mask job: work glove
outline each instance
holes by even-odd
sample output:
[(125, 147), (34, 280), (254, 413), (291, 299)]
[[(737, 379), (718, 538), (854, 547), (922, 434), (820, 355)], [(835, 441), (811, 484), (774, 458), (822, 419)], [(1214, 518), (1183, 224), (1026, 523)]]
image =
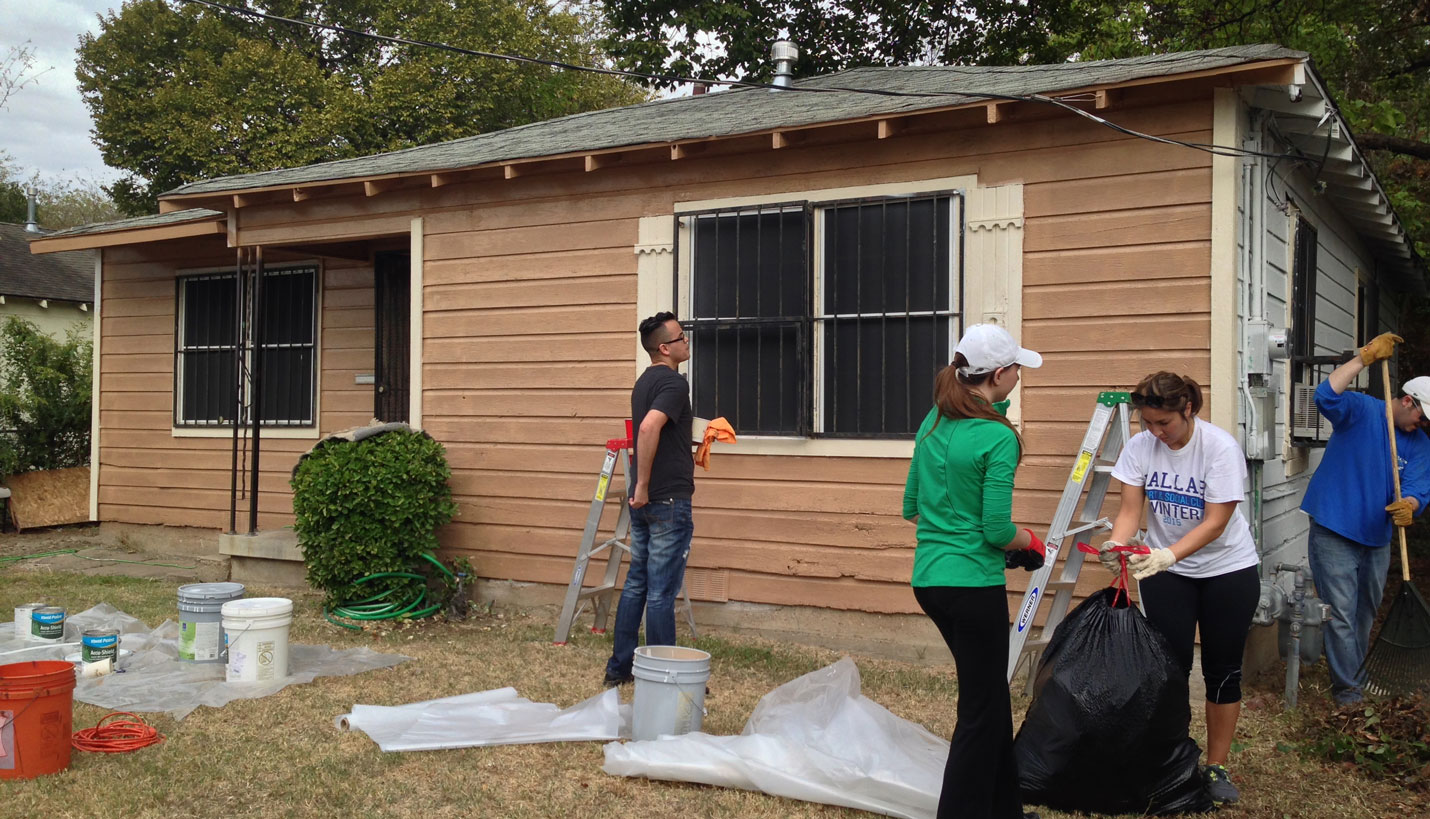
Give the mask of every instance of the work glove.
[(1391, 358), (1396, 344), (1403, 343), (1404, 339), (1394, 333), (1383, 333), (1373, 339), (1360, 349), (1359, 354), (1362, 362), (1367, 366), (1372, 365), (1379, 361)]
[(1392, 520), (1395, 526), (1402, 527), (1408, 527), (1413, 523), (1414, 513), (1419, 509), (1419, 501), (1413, 497), (1405, 497), (1386, 506), (1385, 510), (1391, 513)]
[(1030, 545), (1026, 548), (1014, 550), (1005, 550), (1005, 567), (1009, 569), (1020, 568), (1026, 571), (1035, 571), (1044, 565), (1046, 557), (1046, 546), (1030, 529), (1025, 529), (1030, 539)]
[(1118, 541), (1108, 540), (1099, 546), (1098, 560), (1105, 569), (1114, 574), (1119, 574), (1121, 570), (1121, 555), (1113, 549), (1127, 545)]
[(1135, 579), (1140, 581), (1167, 569), (1176, 563), (1177, 559), (1169, 548), (1155, 548), (1148, 554), (1134, 554), (1127, 559), (1128, 567), (1132, 572)]

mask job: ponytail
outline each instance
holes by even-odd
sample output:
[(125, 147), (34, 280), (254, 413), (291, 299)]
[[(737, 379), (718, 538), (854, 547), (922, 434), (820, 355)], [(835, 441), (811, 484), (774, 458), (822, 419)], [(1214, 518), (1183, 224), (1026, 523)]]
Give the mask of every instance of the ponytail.
[(952, 362), (937, 374), (934, 384), (934, 402), (939, 412), (930, 433), (944, 417), (951, 420), (968, 419), (983, 419), (997, 422), (1008, 428), (1014, 435), (1017, 442), (1019, 463), (1024, 450), (1021, 436), (1009, 420), (992, 406), (985, 397), (969, 388), (984, 383), (993, 377), (993, 372), (969, 375), (959, 371), (968, 367), (968, 362), (962, 353), (956, 353)]

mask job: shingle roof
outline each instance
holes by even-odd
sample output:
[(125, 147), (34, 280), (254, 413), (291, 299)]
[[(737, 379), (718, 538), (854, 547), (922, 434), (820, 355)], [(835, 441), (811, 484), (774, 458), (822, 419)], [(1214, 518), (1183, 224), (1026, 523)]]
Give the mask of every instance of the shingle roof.
[(496, 162), (637, 145), (724, 136), (960, 105), (990, 96), (1018, 96), (1090, 86), (1108, 85), (1274, 59), (1304, 59), (1307, 54), (1272, 45), (1255, 45), (1114, 60), (1027, 66), (952, 66), (860, 68), (795, 82), (796, 88), (815, 89), (841, 88), (926, 93), (931, 96), (893, 97), (846, 91), (811, 93), (745, 89), (658, 101), (574, 115), (452, 141), (359, 158), (197, 181), (176, 188), (165, 195), (192, 195), (406, 173), (432, 172)]
[(94, 254), (89, 251), (69, 251), (37, 256), (31, 254), (28, 241), (33, 237), (55, 235), (28, 233), (23, 225), (0, 223), (0, 295), (85, 303), (92, 302), (94, 297)]
[(164, 226), (200, 220), (221, 218), (226, 216), (224, 212), (200, 208), (191, 208), (162, 214), (149, 215), (102, 223), (94, 223), (43, 234), (43, 238), (48, 239), (63, 237), (79, 236), (94, 233), (102, 233)]

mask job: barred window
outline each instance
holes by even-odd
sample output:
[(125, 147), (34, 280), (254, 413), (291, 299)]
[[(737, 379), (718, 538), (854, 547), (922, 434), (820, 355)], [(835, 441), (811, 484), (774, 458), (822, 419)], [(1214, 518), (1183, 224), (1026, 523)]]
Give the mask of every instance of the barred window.
[(786, 203), (679, 215), (689, 237), (688, 330), (692, 344), (691, 376), (695, 414), (705, 417), (725, 416), (740, 431), (760, 435), (847, 437), (909, 437), (932, 404), (932, 379), (948, 361), (959, 323), (961, 196), (944, 193), (847, 201)]
[[(176, 426), (231, 426), (237, 413), (239, 322), (238, 304), (252, 293), (238, 294), (233, 272), (182, 277), (177, 282), (177, 310), (174, 421)], [(262, 363), (261, 420), (265, 426), (315, 426), (317, 268), (313, 266), (266, 269), (263, 274), (261, 339)], [(253, 369), (258, 365), (251, 342), (245, 341), (241, 355), (246, 392), (251, 393)], [(252, 417), (246, 412), (239, 423), (249, 423)]]

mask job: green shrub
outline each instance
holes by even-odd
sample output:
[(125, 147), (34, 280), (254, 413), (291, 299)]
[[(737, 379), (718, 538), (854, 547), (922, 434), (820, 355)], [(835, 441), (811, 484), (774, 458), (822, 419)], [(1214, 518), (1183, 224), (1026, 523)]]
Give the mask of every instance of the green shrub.
[(83, 466), (89, 462), (91, 418), (92, 342), (74, 331), (63, 341), (57, 341), (31, 322), (11, 316), (0, 325), (0, 475), (36, 470)]
[(393, 431), (355, 442), (333, 442), (320, 446), (302, 460), (293, 477), (295, 527), (306, 562), (308, 583), (327, 593), (330, 602), (369, 596), (382, 589), (371, 584), (353, 586), (362, 577), (385, 572), (422, 570), (421, 555), (437, 550), (436, 529), (450, 520), (456, 511), (447, 482), (451, 474), (441, 445), (422, 432)]

